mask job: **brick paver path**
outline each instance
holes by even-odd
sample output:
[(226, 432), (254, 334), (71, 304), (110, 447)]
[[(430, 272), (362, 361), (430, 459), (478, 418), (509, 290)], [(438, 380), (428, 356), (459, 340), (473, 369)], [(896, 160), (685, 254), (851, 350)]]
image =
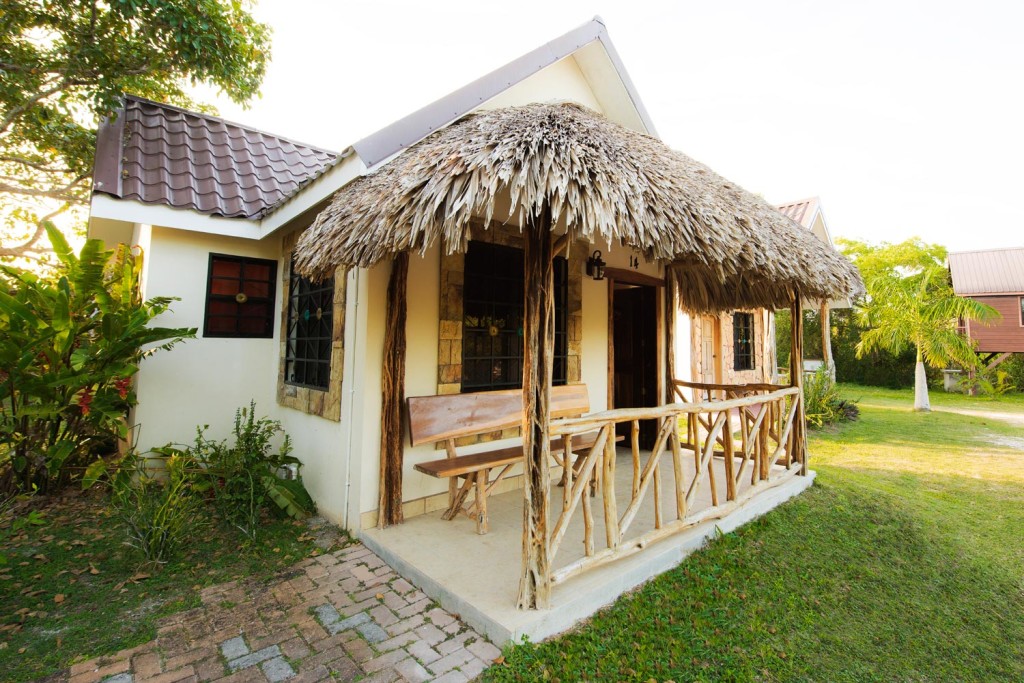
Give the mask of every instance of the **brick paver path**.
[(62, 678), (70, 683), (166, 683), (190, 681), (354, 681), (466, 681), (474, 678), (501, 654), (498, 649), (394, 572), (384, 561), (359, 543), (306, 560), (270, 583), (231, 582), (202, 590), (202, 606), (162, 620), (156, 640), (126, 651), (76, 664)]

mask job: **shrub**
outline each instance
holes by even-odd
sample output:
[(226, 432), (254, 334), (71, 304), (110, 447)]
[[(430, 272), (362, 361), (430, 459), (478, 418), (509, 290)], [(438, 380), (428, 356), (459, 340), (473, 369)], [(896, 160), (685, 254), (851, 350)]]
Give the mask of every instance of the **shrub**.
[(180, 549), (184, 543), (206, 523), (200, 494), (206, 482), (195, 462), (186, 454), (179, 453), (162, 458), (162, 468), (133, 455), (126, 456), (111, 477), (111, 500), (116, 515), (125, 528), (128, 545), (136, 549), (150, 562), (163, 563)]
[(975, 373), (974, 376), (965, 373), (957, 382), (958, 387), (963, 393), (978, 394), (996, 397), (1005, 395), (1018, 389), (1007, 369), (1000, 366), (992, 369), (984, 369)]
[(98, 240), (88, 240), (77, 257), (62, 236), (51, 224), (45, 225), (59, 262), (52, 278), (0, 264), (0, 491), (44, 491), (67, 483), (72, 474), (95, 460), (100, 446), (126, 434), (125, 412), (136, 403), (131, 381), (142, 358), (160, 349), (168, 349), (186, 337), (194, 336), (195, 330), (150, 327), (151, 319), (168, 310), (172, 298), (141, 299), (138, 280), (141, 264), (124, 244), (108, 252)]
[[(265, 417), (255, 419), (255, 401), (247, 408), (241, 408), (236, 411), (233, 431), (234, 443), (212, 441), (205, 437), (207, 426), (198, 428), (194, 445), (184, 452), (201, 466), (210, 479), (212, 496), (221, 517), (238, 528), (250, 539), (256, 539), (261, 515), (266, 509), (300, 519), (315, 511), (315, 506), (297, 473), (301, 462), (291, 455), (291, 445), (279, 422)], [(273, 442), (279, 434), (283, 434), (283, 443), (279, 449), (274, 449)], [(183, 453), (169, 447), (159, 451), (170, 454)], [(295, 479), (290, 477), (293, 466), (296, 473)]]
[(854, 420), (859, 417), (859, 409), (854, 401), (848, 401), (840, 397), (837, 386), (826, 368), (822, 367), (813, 373), (805, 375), (803, 388), (804, 408), (807, 421), (812, 427), (818, 428), (838, 422)]

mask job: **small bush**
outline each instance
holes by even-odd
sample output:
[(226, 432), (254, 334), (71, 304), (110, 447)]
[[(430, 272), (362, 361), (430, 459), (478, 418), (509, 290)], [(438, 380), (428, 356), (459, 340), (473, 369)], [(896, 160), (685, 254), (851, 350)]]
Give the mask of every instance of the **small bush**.
[[(255, 402), (236, 411), (233, 432), (234, 442), (208, 440), (205, 435), (208, 426), (198, 428), (194, 445), (184, 451), (169, 447), (157, 450), (167, 454), (186, 454), (203, 469), (210, 482), (210, 491), (220, 517), (238, 528), (251, 540), (256, 539), (262, 513), (268, 509), (296, 518), (302, 518), (315, 511), (315, 506), (297, 473), (301, 462), (291, 455), (291, 445), (279, 422), (265, 417), (255, 419)], [(274, 448), (273, 441), (283, 433), (283, 443), (279, 449)], [(291, 479), (292, 466), (297, 475)]]
[(965, 373), (957, 382), (958, 388), (964, 393), (977, 394), (994, 397), (1002, 396), (1011, 393), (1018, 388), (1007, 369), (1000, 366), (993, 369), (984, 369), (975, 373), (973, 377)]
[(818, 428), (838, 422), (854, 420), (859, 417), (859, 409), (854, 401), (848, 401), (840, 397), (836, 384), (825, 367), (821, 367), (813, 373), (805, 376), (803, 388), (804, 408), (807, 421), (812, 427)]
[(157, 467), (133, 455), (127, 456), (111, 477), (112, 503), (116, 515), (125, 528), (127, 535), (126, 544), (136, 549), (150, 562), (161, 563), (172, 557), (183, 545), (187, 539), (201, 529), (206, 523), (201, 496), (204, 482), (199, 478), (200, 470), (191, 458), (183, 454), (174, 454), (162, 459), (164, 467)]
[(127, 435), (125, 415), (137, 403), (132, 384), (142, 358), (194, 335), (195, 329), (152, 327), (153, 319), (169, 310), (172, 298), (158, 297), (143, 302), (139, 286), (141, 263), (124, 244), (108, 252), (98, 240), (88, 240), (76, 257), (59, 231), (47, 222), (46, 228), (59, 263), (53, 275), (45, 277), (0, 263), (0, 493), (49, 492), (64, 485), (96, 459), (110, 443)]

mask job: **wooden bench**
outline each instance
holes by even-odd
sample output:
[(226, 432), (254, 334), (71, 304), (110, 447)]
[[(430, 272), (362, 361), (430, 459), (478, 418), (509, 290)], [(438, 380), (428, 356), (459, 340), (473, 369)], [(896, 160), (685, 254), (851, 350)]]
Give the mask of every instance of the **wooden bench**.
[[(475, 520), (477, 532), (484, 535), (488, 531), (487, 498), (513, 466), (523, 462), (523, 446), (499, 447), (463, 455), (456, 452), (455, 439), (500, 431), (522, 426), (522, 390), (505, 390), (462, 394), (416, 397), (408, 398), (410, 441), (413, 446), (444, 442), (446, 458), (415, 464), (415, 469), (430, 476), (449, 479), (449, 505), (442, 518), (452, 520), (461, 512)], [(589, 398), (586, 384), (576, 384), (552, 387), (549, 410), (552, 418), (579, 416), (589, 411)], [(585, 455), (597, 440), (595, 433), (573, 436), (571, 451), (574, 455)], [(556, 464), (565, 467), (563, 440), (559, 437), (551, 441), (551, 451)], [(501, 467), (496, 477), (491, 480), (490, 471)], [(474, 500), (467, 504), (467, 496), (475, 490)], [(464, 479), (460, 487), (458, 481)]]

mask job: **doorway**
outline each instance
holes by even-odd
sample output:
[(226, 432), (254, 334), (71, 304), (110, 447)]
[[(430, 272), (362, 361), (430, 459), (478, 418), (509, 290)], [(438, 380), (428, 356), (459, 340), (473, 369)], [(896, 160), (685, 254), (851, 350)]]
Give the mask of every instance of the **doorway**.
[[(653, 407), (659, 405), (657, 322), (657, 287), (611, 280), (612, 348), (613, 408)], [(645, 449), (652, 449), (657, 433), (657, 420), (645, 420), (640, 423), (640, 446)], [(617, 426), (617, 435), (622, 436), (630, 443), (630, 423), (622, 423)]]

